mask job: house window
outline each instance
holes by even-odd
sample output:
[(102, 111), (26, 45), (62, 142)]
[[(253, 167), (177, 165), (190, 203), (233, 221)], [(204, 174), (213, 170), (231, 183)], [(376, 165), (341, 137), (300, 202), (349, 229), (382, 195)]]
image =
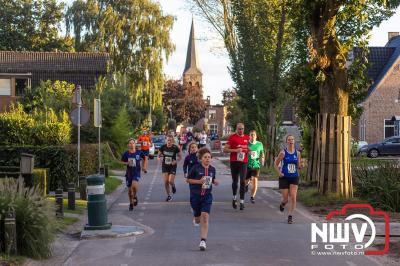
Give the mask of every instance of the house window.
[(209, 124), (209, 129), (211, 134), (218, 134), (218, 125), (216, 124)]
[(0, 79), (0, 96), (11, 96), (11, 79)]
[(360, 139), (361, 141), (365, 141), (366, 139), (366, 121), (367, 120), (364, 119), (360, 120)]
[(391, 119), (385, 119), (384, 124), (384, 137), (385, 139), (391, 137), (395, 135), (395, 128), (394, 121), (391, 121)]
[(23, 78), (16, 78), (15, 83), (15, 92), (16, 96), (24, 96), (26, 88), (29, 86), (29, 79)]
[(216, 119), (216, 110), (209, 110), (208, 114), (209, 114), (208, 120), (209, 119), (211, 120)]

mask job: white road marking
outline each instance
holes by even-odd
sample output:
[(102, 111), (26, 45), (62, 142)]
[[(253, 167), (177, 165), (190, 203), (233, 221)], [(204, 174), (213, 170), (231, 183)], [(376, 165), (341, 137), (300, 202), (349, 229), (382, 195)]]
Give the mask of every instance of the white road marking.
[(121, 266), (128, 266), (128, 264), (121, 264)]
[(145, 210), (147, 208), (143, 206), (143, 207), (140, 208), (143, 210)]
[(142, 222), (143, 220), (144, 219), (140, 218), (136, 220), (139, 222)]
[(136, 241), (136, 237), (132, 237), (129, 241), (130, 244), (134, 244)]
[(235, 252), (240, 251), (240, 248), (238, 246), (234, 245), (233, 247), (234, 251), (237, 251)]
[(356, 266), (358, 265), (350, 261), (346, 261), (346, 265), (347, 264), (350, 266)]
[(131, 248), (127, 249), (126, 249), (125, 253), (125, 257), (130, 258), (132, 257), (133, 249), (129, 249)]

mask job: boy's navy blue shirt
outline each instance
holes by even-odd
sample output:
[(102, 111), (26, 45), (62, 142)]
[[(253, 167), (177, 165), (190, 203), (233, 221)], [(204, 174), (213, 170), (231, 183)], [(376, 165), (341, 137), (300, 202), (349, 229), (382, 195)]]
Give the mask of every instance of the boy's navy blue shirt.
[(131, 153), (128, 151), (125, 152), (122, 156), (121, 160), (124, 162), (128, 162), (129, 158), (133, 158), (135, 160), (134, 167), (127, 165), (126, 176), (127, 178), (131, 178), (135, 177), (136, 178), (140, 178), (141, 170), (140, 159), (141, 161), (142, 152), (138, 150), (134, 153)]
[(193, 167), (194, 166), (199, 163), (199, 161), (196, 153), (189, 153), (185, 158), (183, 166), (183, 170), (185, 174), (189, 172)]
[[(194, 165), (190, 171), (187, 177), (187, 179), (192, 179), (199, 180), (204, 177), (206, 173), (206, 169), (203, 167), (201, 163), (197, 163), (199, 164)], [(201, 194), (202, 189), (202, 185), (200, 184), (189, 184), (191, 194)], [(216, 177), (216, 170), (211, 164), (208, 168), (208, 176), (212, 177), (213, 182)], [(211, 193), (212, 189), (212, 185), (211, 184), (210, 188), (205, 191), (206, 194)]]

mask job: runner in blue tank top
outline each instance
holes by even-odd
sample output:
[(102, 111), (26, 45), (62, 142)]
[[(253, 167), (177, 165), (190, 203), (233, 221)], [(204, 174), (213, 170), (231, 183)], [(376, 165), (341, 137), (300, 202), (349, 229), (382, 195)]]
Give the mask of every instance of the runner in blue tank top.
[(293, 213), (296, 206), (296, 202), (298, 186), (299, 182), (299, 170), (302, 166), (301, 154), (297, 150), (295, 147), (295, 139), (293, 135), (288, 135), (286, 138), (287, 148), (281, 151), (278, 156), (276, 160), (274, 165), (276, 170), (279, 175), (279, 189), (281, 189), (282, 201), (279, 207), (281, 212), (283, 212), (285, 206), (288, 202), (289, 194), (290, 196), (290, 206), (288, 214), (288, 222), (289, 224), (293, 223)]

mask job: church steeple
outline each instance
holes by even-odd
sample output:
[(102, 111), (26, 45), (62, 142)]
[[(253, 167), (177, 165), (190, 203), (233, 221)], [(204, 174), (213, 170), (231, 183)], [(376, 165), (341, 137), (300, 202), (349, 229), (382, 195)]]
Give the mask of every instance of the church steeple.
[(191, 85), (197, 85), (201, 87), (202, 85), (202, 73), (200, 69), (199, 64), (196, 47), (195, 38), (194, 25), (194, 21), (192, 17), (192, 21), (190, 33), (188, 44), (186, 61), (185, 68), (183, 74), (183, 79), (184, 83)]

